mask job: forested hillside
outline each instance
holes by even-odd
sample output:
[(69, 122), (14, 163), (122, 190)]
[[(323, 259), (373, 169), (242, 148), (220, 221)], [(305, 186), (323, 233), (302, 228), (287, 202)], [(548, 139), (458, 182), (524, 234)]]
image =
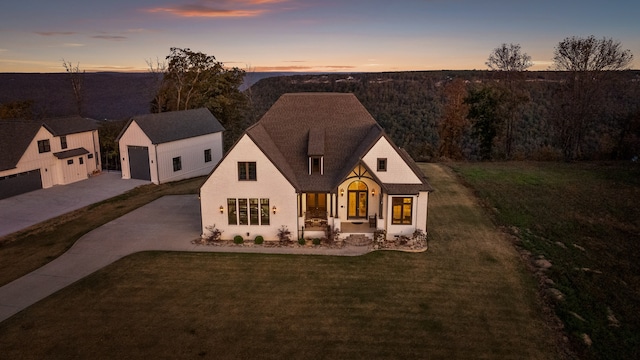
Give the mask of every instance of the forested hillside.
[[(433, 161), (442, 157), (439, 148), (441, 144), (440, 129), (447, 104), (446, 87), (456, 79), (463, 80), (465, 92), (464, 98), (468, 100), (469, 94), (485, 88), (507, 83), (503, 73), (487, 71), (434, 71), (426, 72), (369, 73), (351, 74), (303, 75), (262, 79), (245, 91), (250, 103), (249, 123), (258, 120), (281, 94), (292, 92), (353, 92), (396, 143), (407, 150), (417, 161)], [(570, 72), (522, 72), (514, 88), (523, 99), (517, 108), (513, 119), (512, 142), (509, 154), (504, 150), (507, 132), (504, 126), (498, 123), (489, 159), (520, 159), (557, 160), (562, 158), (562, 116), (558, 115), (567, 105), (560, 95), (568, 82)], [(593, 124), (585, 124), (584, 144), (577, 159), (594, 159), (631, 158), (640, 154), (640, 71), (610, 72), (606, 82), (599, 83), (600, 91), (593, 101), (598, 120)], [(467, 118), (460, 143), (462, 159), (480, 159), (480, 140), (474, 128), (475, 122)]]

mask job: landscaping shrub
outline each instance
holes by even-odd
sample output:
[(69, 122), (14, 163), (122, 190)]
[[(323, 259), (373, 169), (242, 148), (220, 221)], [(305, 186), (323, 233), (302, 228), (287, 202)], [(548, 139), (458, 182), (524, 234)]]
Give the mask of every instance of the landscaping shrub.
[(263, 236), (258, 235), (254, 240), (254, 244), (260, 245), (263, 244), (264, 240)]
[(304, 238), (300, 238), (299, 240), (298, 238), (298, 242), (300, 245), (304, 245), (306, 244), (306, 240)]
[(238, 235), (236, 235), (233, 240), (234, 244), (243, 244), (244, 240), (242, 236)]
[(319, 238), (314, 238), (312, 241), (313, 245), (320, 245), (321, 243), (321, 239)]

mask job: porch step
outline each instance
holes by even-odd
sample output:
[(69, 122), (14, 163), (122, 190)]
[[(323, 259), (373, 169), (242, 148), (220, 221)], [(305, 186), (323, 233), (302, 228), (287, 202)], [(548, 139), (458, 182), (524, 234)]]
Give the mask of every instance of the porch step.
[(363, 234), (351, 234), (344, 240), (346, 244), (354, 246), (365, 246), (369, 245), (373, 243), (373, 239), (370, 238)]

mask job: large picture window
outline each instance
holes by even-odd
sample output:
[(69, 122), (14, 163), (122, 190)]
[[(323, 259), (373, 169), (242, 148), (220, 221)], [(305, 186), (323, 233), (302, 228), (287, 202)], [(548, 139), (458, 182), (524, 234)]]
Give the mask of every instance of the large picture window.
[(239, 199), (227, 198), (227, 213), (229, 225), (270, 225), (269, 199), (261, 199), (257, 198), (245, 199)]
[(238, 162), (238, 180), (248, 180), (253, 181), (257, 180), (256, 167), (256, 162)]
[(392, 197), (392, 224), (401, 225), (408, 225), (412, 224), (412, 204), (413, 198), (409, 197)]

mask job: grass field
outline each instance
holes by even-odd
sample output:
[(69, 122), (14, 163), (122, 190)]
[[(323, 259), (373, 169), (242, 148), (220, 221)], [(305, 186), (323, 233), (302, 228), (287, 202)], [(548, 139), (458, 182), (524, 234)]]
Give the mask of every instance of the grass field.
[(19, 232), (0, 238), (0, 287), (40, 267), (61, 255), (72, 246), (75, 241), (88, 232), (133, 210), (165, 195), (174, 194), (196, 194), (204, 181), (204, 177), (159, 185), (146, 185), (131, 190), (124, 194), (86, 207), (36, 225)]
[(199, 357), (220, 359), (287, 358), (407, 359), (426, 358), (467, 359), (483, 358), (504, 359), (552, 359), (561, 357), (556, 335), (542, 318), (534, 281), (506, 236), (499, 232), (468, 190), (457, 182), (450, 170), (435, 164), (423, 164), (423, 168), (437, 191), (430, 196), (429, 250), (421, 254), (378, 252), (359, 257), (300, 256), (282, 255), (194, 253), (141, 253), (127, 257), (59, 292), (0, 324), (0, 354), (8, 358), (170, 358)]
[[(518, 163), (455, 164), (455, 169), (486, 203), (498, 223), (511, 229), (520, 239), (521, 246), (532, 254), (532, 261), (543, 257), (551, 262), (552, 266), (545, 274), (552, 282), (547, 282), (547, 286), (561, 291), (565, 300), (555, 301), (556, 312), (565, 324), (567, 332), (582, 358), (609, 359), (640, 359), (640, 263), (639, 259), (640, 241), (640, 165), (632, 163)], [(587, 346), (585, 334), (590, 338), (591, 344)]]

